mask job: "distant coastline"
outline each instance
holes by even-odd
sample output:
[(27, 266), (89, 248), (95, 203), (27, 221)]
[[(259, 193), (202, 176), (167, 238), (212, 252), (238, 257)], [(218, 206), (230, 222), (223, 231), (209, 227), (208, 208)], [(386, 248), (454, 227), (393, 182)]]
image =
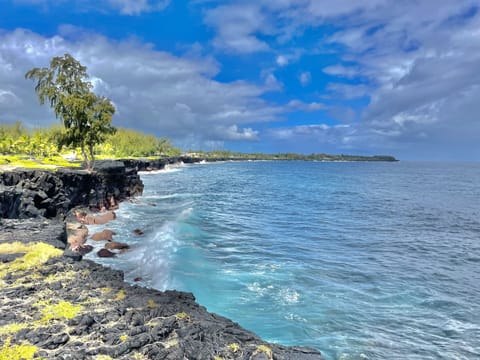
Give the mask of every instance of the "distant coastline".
[(344, 161), (352, 161), (369, 162), (373, 161), (378, 162), (395, 162), (400, 160), (390, 155), (378, 155), (368, 156), (358, 155), (336, 154), (315, 153), (311, 154), (285, 153), (270, 154), (262, 153), (240, 153), (228, 151), (216, 151), (204, 152), (200, 151), (196, 152), (191, 152), (182, 153), (182, 157), (199, 158), (207, 161), (230, 160), (281, 160), (288, 161), (292, 160), (309, 161), (335, 161), (339, 162)]

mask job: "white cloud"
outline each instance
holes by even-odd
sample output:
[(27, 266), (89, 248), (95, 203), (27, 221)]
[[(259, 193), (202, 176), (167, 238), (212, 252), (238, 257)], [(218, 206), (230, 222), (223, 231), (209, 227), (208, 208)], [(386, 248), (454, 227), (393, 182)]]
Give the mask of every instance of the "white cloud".
[[(69, 6), (77, 7), (83, 11), (94, 12), (103, 12), (109, 10), (115, 10), (124, 15), (139, 15), (143, 13), (161, 11), (168, 7), (171, 1), (172, 0), (94, 0), (68, 0)], [(45, 8), (52, 8), (67, 3), (67, 0), (14, 0), (15, 3), (39, 6)]]
[(364, 97), (371, 94), (371, 90), (366, 86), (362, 84), (358, 84), (354, 85), (353, 84), (335, 83), (328, 83), (327, 86), (327, 91), (333, 94), (326, 97), (340, 97), (344, 99), (349, 99), (347, 100), (354, 99)]
[(228, 51), (240, 53), (247, 53), (270, 50), (268, 44), (264, 41), (257, 38), (256, 34), (262, 32), (266, 31), (268, 20), (264, 17), (260, 8), (253, 3), (251, 4), (232, 5), (220, 6), (207, 12), (205, 20), (207, 24), (213, 27), (217, 30), (217, 34), (213, 42), (214, 46)]
[(73, 43), (59, 36), (49, 38), (23, 30), (0, 33), (0, 83), (2, 87), (2, 99), (6, 96), (21, 99), (21, 105), (13, 106), (11, 101), (7, 106), (0, 101), (2, 121), (24, 120), (27, 124), (36, 126), (57, 121), (47, 106), (40, 106), (34, 92), (34, 82), (24, 79), (25, 72), (34, 67), (47, 66), (52, 57), (70, 53), (87, 67), (96, 91), (111, 98), (116, 105), (117, 112), (114, 118), (114, 125), (140, 129), (176, 139), (190, 139), (197, 144), (210, 141), (245, 140), (250, 141), (258, 139), (258, 133), (246, 124), (274, 121), (283, 109), (266, 103), (261, 97), (268, 88), (243, 81), (224, 83), (211, 79), (218, 73), (218, 64), (209, 58), (192, 59), (174, 56), (168, 53), (154, 50), (150, 47), (134, 41), (112, 42), (102, 36), (89, 34)]
[(286, 56), (282, 55), (278, 55), (280, 56), (277, 56), (276, 61), (277, 65), (281, 67), (288, 65), (288, 61), (289, 62)]
[(291, 100), (287, 105), (285, 110), (290, 111), (303, 111), (310, 112), (322, 110), (326, 109), (326, 105), (316, 102), (306, 103), (297, 99), (293, 100)]
[(333, 126), (325, 124), (316, 124), (312, 125), (303, 125), (291, 127), (287, 127), (272, 129), (268, 130), (268, 135), (274, 139), (279, 140), (296, 143), (312, 143), (314, 146), (330, 144), (337, 145), (347, 148), (349, 144), (350, 137), (355, 131), (350, 125), (342, 124)]
[(211, 138), (215, 139), (216, 138), (233, 141), (258, 141), (259, 137), (258, 136), (259, 132), (250, 128), (244, 128), (240, 129), (237, 125), (234, 124), (229, 126), (218, 126), (212, 130)]
[(170, 0), (153, 1), (147, 0), (108, 0), (108, 3), (113, 7), (119, 10), (121, 14), (130, 15), (138, 15), (144, 12), (160, 11), (166, 8), (169, 4)]
[(335, 76), (347, 78), (353, 78), (359, 75), (359, 70), (354, 68), (355, 67), (347, 67), (340, 65), (331, 65), (333, 66), (328, 66), (323, 69), (323, 72), (330, 75)]
[(302, 86), (305, 86), (309, 84), (311, 80), (311, 73), (309, 72), (302, 72), (299, 76), (299, 80)]

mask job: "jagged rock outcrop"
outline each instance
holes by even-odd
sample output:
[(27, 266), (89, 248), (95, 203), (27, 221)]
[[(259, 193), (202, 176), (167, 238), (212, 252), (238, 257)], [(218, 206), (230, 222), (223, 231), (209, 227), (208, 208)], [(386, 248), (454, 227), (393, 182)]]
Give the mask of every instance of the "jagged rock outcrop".
[(112, 196), (117, 202), (140, 194), (143, 192), (143, 184), (135, 169), (125, 167), (124, 163), (119, 161), (98, 162), (94, 174), (79, 170), (59, 169), (55, 172), (44, 170), (17, 169), (10, 171), (0, 172), (0, 218), (30, 218), (41, 217), (52, 218), (56, 217), (63, 218), (71, 208), (78, 206), (103, 207), (110, 207)]
[[(193, 294), (175, 291), (158, 291), (124, 283), (122, 272), (104, 267), (89, 260), (75, 261), (54, 248), (65, 248), (65, 235), (60, 220), (33, 219), (23, 220), (1, 219), (0, 250), (0, 344), (6, 344), (0, 350), (17, 349), (23, 347), (38, 357), (48, 359), (94, 359), (99, 356), (122, 359), (225, 359), (262, 360), (266, 359), (291, 360), (318, 360), (323, 359), (317, 350), (299, 347), (285, 347), (268, 343), (226, 318), (209, 312), (195, 301)], [(45, 245), (38, 249), (38, 243)]]

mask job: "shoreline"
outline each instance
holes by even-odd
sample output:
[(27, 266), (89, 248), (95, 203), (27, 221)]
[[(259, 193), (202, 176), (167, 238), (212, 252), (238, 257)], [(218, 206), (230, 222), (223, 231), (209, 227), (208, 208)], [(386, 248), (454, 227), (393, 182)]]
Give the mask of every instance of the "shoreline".
[[(132, 179), (139, 179), (137, 170), (122, 163), (123, 168), (117, 163), (112, 167), (105, 166), (98, 182), (92, 182), (100, 187), (89, 193), (93, 196), (77, 199), (75, 192), (69, 193), (69, 204), (82, 203), (69, 208), (67, 212), (58, 211), (52, 220), (40, 215), (33, 219), (0, 219), (0, 286), (4, 295), (0, 302), (0, 340), (4, 345), (0, 349), (0, 355), (10, 356), (24, 351), (31, 358), (40, 356), (44, 358), (99, 359), (117, 358), (124, 359), (178, 359), (186, 357), (193, 359), (303, 359), (308, 360), (323, 359), (317, 350), (301, 347), (287, 347), (262, 341), (258, 336), (226, 318), (210, 312), (196, 302), (193, 294), (175, 291), (160, 291), (126, 283), (123, 278), (123, 272), (111, 269), (87, 259), (80, 260), (82, 255), (68, 247), (68, 218), (75, 206), (90, 206), (99, 199), (103, 202), (118, 189), (118, 202), (139, 195), (140, 184), (135, 180), (126, 184), (108, 184), (113, 179), (119, 179), (118, 174), (130, 174)], [(25, 178), (19, 177), (23, 183), (30, 192), (19, 204), (19, 209), (10, 209), (12, 213), (24, 218), (35, 211), (27, 205), (40, 205), (40, 213), (49, 214), (49, 208), (42, 208), (46, 199), (36, 203), (36, 193), (32, 192), (32, 181), (36, 179), (53, 180), (41, 171), (34, 171), (35, 175)], [(4, 199), (19, 199), (8, 195), (16, 192), (4, 182), (7, 177), (3, 176), (0, 182)], [(37, 186), (37, 194), (45, 190)], [(71, 171), (70, 176), (77, 177), (77, 173)], [(32, 264), (28, 259), (37, 259)], [(80, 186), (81, 192), (86, 190)], [(65, 200), (60, 196), (59, 201)]]

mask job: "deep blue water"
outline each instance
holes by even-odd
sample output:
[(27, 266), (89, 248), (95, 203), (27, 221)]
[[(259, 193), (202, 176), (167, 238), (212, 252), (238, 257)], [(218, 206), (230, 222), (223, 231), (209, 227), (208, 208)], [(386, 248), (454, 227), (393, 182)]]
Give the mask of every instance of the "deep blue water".
[[(144, 196), (133, 203), (122, 203), (117, 221), (107, 226), (119, 232), (115, 240), (129, 242), (134, 248), (116, 259), (108, 259), (103, 262), (126, 271), (127, 281), (141, 275), (145, 285), (161, 289), (175, 289), (193, 292), (200, 304), (239, 323), (267, 340), (289, 345), (304, 345), (319, 349), (327, 359), (480, 359), (480, 164), (412, 163), (228, 162), (203, 165), (193, 165), (167, 171), (141, 175), (145, 185)], [(146, 235), (136, 236), (131, 233), (136, 227), (144, 230)]]

